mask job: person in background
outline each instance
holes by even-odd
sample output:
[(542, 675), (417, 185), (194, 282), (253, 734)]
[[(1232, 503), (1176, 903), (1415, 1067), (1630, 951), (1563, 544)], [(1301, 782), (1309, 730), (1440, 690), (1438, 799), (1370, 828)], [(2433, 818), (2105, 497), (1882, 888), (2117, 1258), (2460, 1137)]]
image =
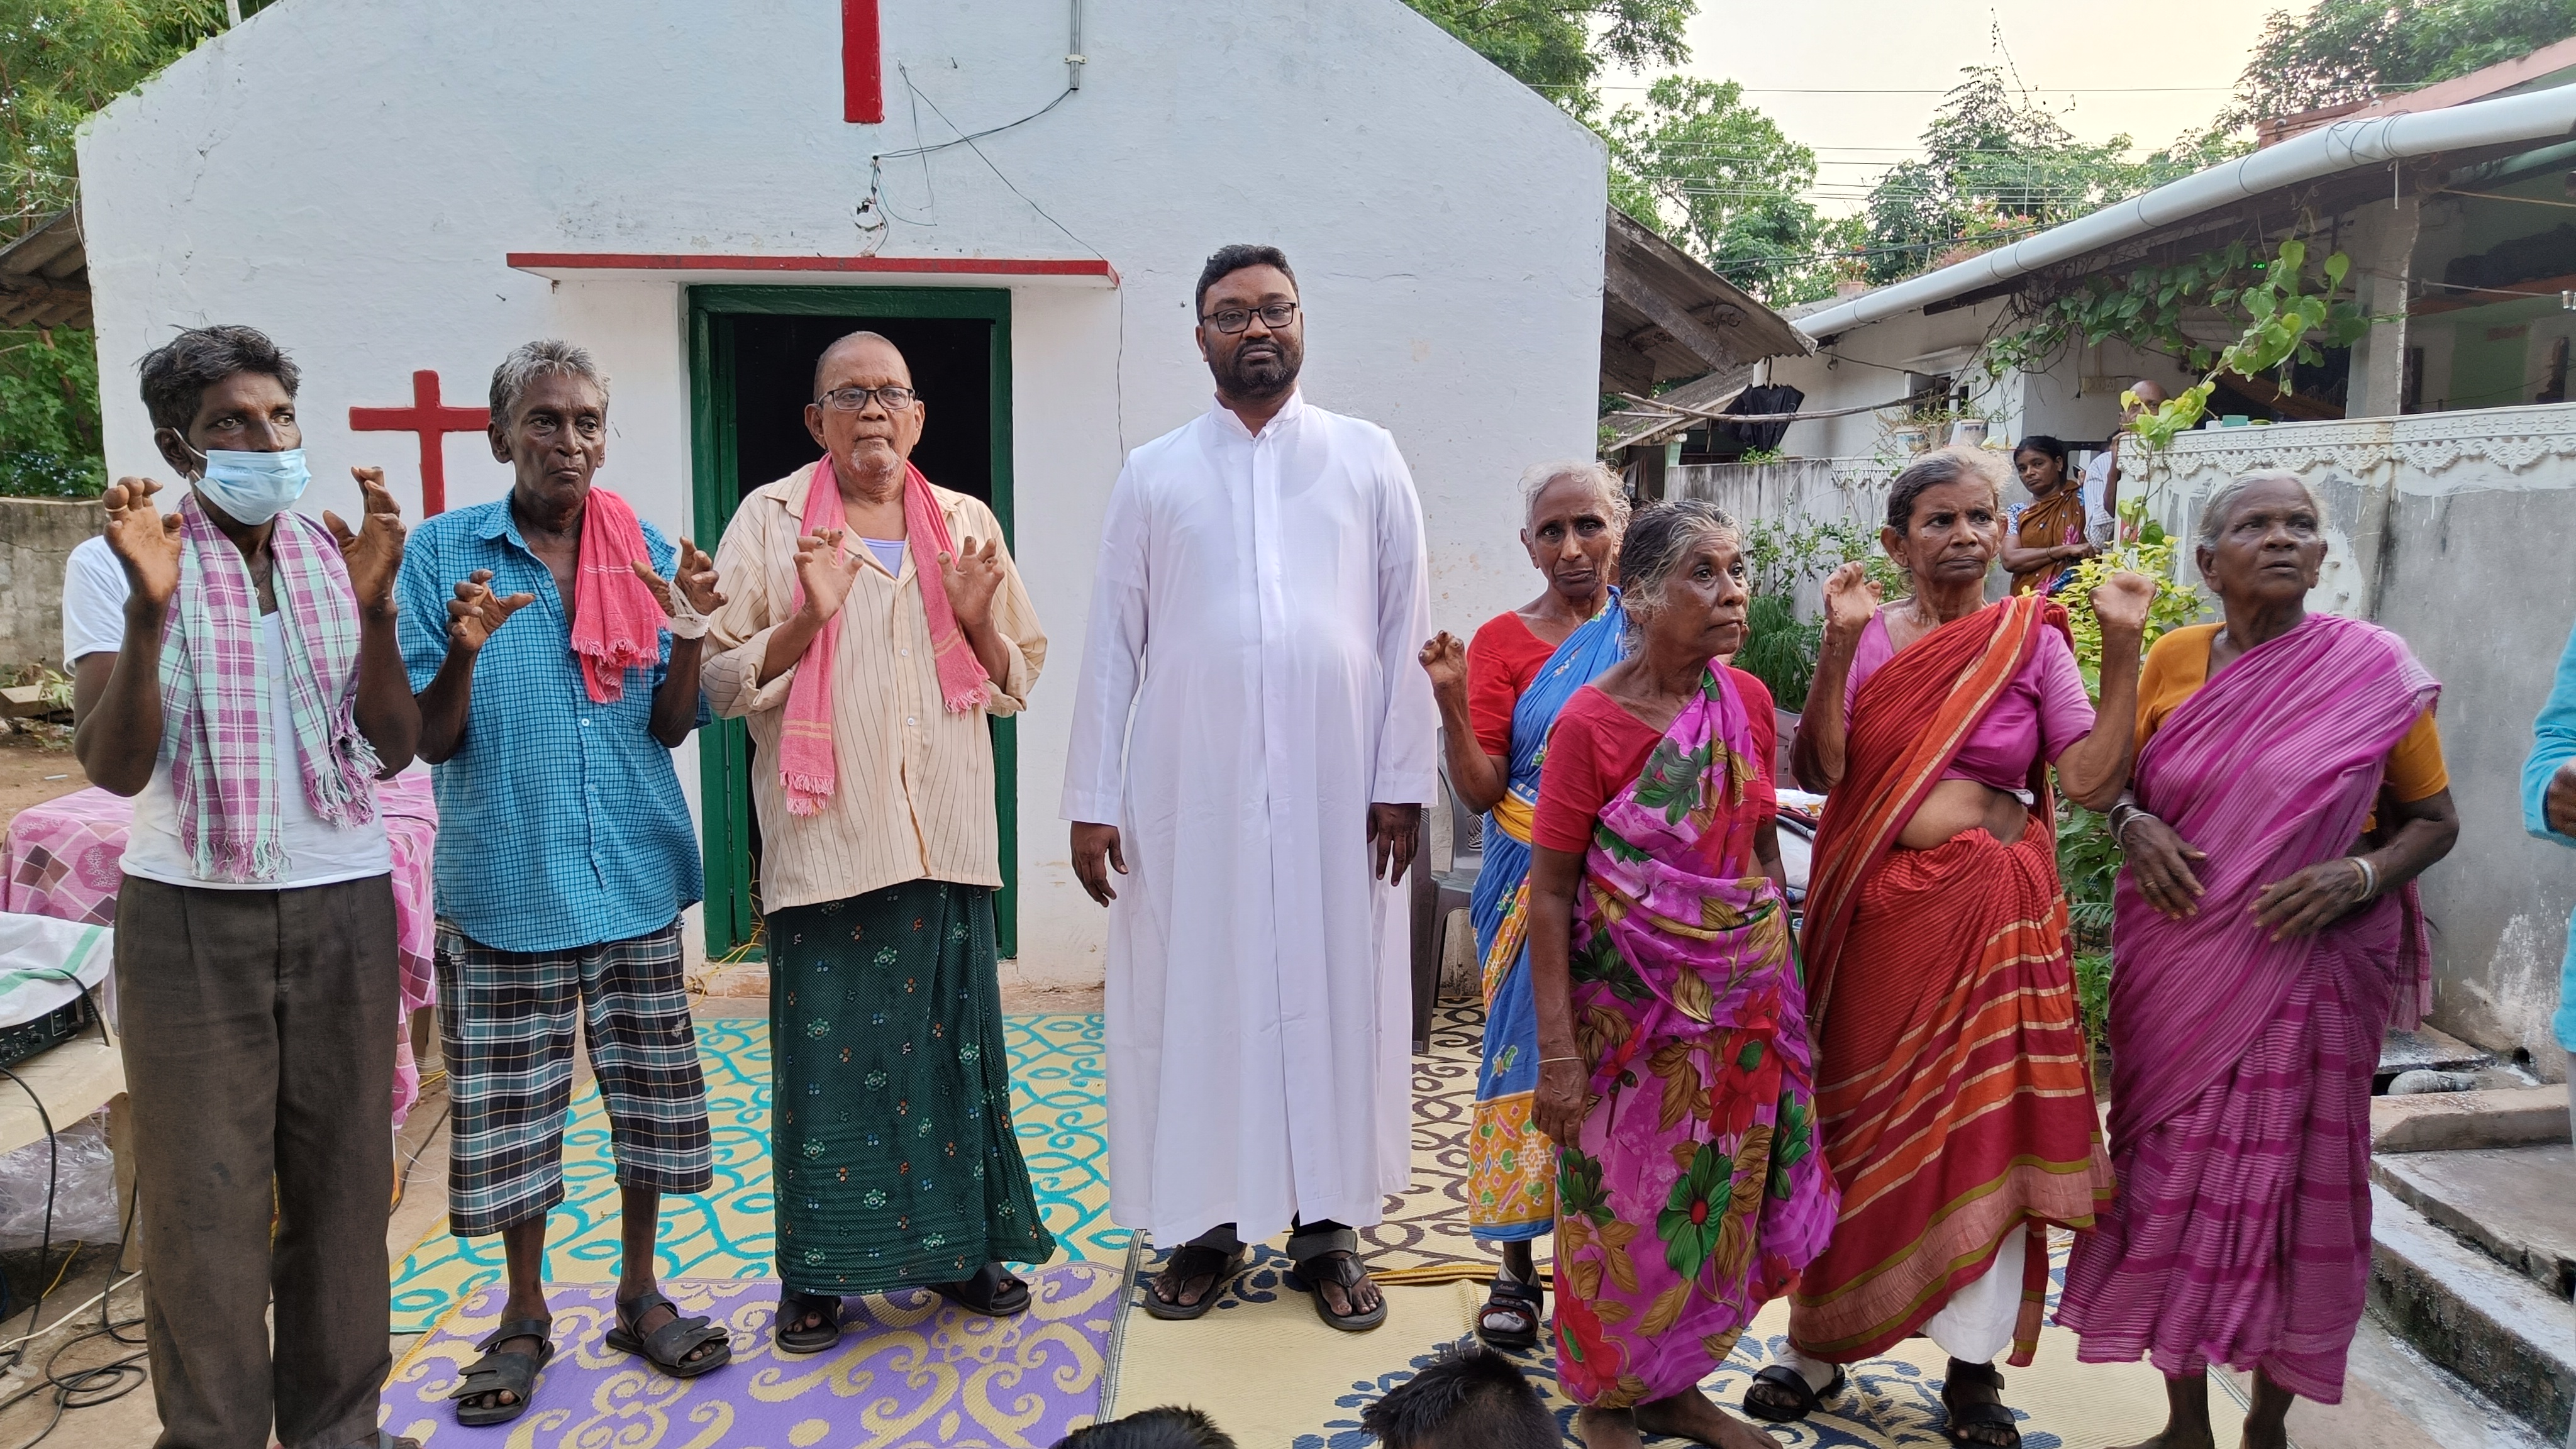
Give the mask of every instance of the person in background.
[(114, 962), (139, 1205), (146, 1336), (163, 1449), (264, 1449), (328, 1449), (397, 1443), (378, 1432), (380, 1389), (391, 1366), (384, 1238), (393, 1168), (388, 1121), (400, 979), (391, 851), (373, 785), (410, 763), (419, 726), (397, 648), (395, 586), (405, 533), (380, 469), (353, 469), (365, 501), (361, 528), (290, 512), (309, 481), (297, 417), (298, 368), (266, 335), (241, 325), (186, 329), (140, 362), (141, 392), (163, 460), (189, 483), (168, 514), (155, 507), (162, 484), (128, 476), (105, 490), (106, 532), (72, 551), (63, 592), (64, 656), (75, 672), (75, 752), (90, 782), (135, 804), (116, 907)]
[(422, 757), (434, 765), (440, 827), (434, 869), (439, 917), (434, 954), (442, 1048), (453, 1103), (449, 1227), (459, 1237), (502, 1235), (510, 1286), (497, 1323), (454, 1393), (460, 1425), (494, 1425), (519, 1417), (554, 1346), (543, 1282), (548, 1211), (563, 1198), (562, 1154), (576, 1026), (582, 1027), (612, 1128), (623, 1240), (610, 1345), (681, 1379), (714, 1371), (731, 1359), (727, 1332), (702, 1317), (683, 1317), (657, 1284), (656, 1243), (662, 1194), (703, 1192), (713, 1180), (709, 1124), (682, 960), (681, 911), (701, 898), (701, 860), (690, 814), (669, 756), (703, 720), (697, 684), (705, 613), (722, 600), (706, 556), (685, 540), (675, 549), (619, 495), (592, 482), (606, 455), (608, 384), (585, 349), (547, 339), (515, 348), (494, 371), (489, 446), (515, 477), (504, 499), (449, 510), (418, 529), (402, 571), (402, 652), (422, 713)]
[(1509, 1358), (1469, 1342), (1448, 1350), (1361, 1412), (1361, 1428), (1386, 1449), (1562, 1449), (1563, 1435), (1536, 1389)]
[(745, 497), (723, 539), (718, 566), (736, 595), (718, 612), (706, 690), (719, 715), (746, 720), (760, 763), (751, 783), (763, 838), (762, 886), (771, 977), (777, 1252), (783, 1294), (773, 1330), (783, 1353), (819, 1354), (838, 1342), (844, 1296), (926, 1286), (973, 1314), (1012, 1317), (1028, 1309), (1032, 1289), (1005, 1264), (1043, 1264), (1056, 1253), (1011, 1124), (1009, 1066), (999, 991), (994, 893), (1002, 883), (991, 720), (1024, 711), (1046, 657), (1047, 641), (991, 511), (974, 497), (932, 484), (910, 461), (928, 416), (903, 354), (883, 336), (862, 331), (839, 338), (818, 357), (804, 422), (822, 457)]
[(1773, 700), (1759, 681), (1716, 660), (1743, 645), (1749, 592), (1738, 524), (1705, 501), (1669, 501), (1638, 510), (1622, 545), (1629, 656), (1575, 693), (1556, 720), (1534, 821), (1528, 946), (1541, 1066), (1533, 1121), (1559, 1147), (1555, 1247), (1557, 1370), (1587, 1449), (1635, 1449), (1642, 1435), (1673, 1435), (1725, 1449), (1758, 1449), (1774, 1441), (1715, 1405), (1698, 1385), (1726, 1359), (1751, 1321), (1823, 1248), (1836, 1220), (1836, 1193), (1816, 1138), (1815, 1074), (1776, 838)]
[(2432, 711), (2440, 688), (2397, 636), (2371, 623), (2305, 611), (2327, 549), (2319, 503), (2296, 474), (2264, 470), (2218, 488), (2200, 511), (2196, 566), (2223, 606), (2223, 622), (2166, 632), (2147, 656), (2140, 681), (2134, 790), (2110, 811), (2110, 829), (2128, 853), (2116, 894), (2109, 1032), (2113, 1068), (2110, 1119), (2117, 1197), (2074, 1248), (2057, 1319), (2079, 1334), (2082, 1362), (2150, 1361), (2167, 1377), (2170, 1421), (2152, 1449), (2215, 1449), (2205, 1375), (2212, 1360), (2255, 1374), (2245, 1449), (2283, 1449), (2292, 1396), (2340, 1402), (2348, 1347), (2363, 1312), (2371, 1265), (2369, 1106), (2387, 1028), (2417, 1024), (2432, 992), (2429, 940), (2413, 879), (2450, 851), (2459, 831)]
[(1463, 804), (1490, 817), (1471, 905), (1487, 1012), (1469, 1143), (1468, 1201), (1471, 1232), (1478, 1241), (1501, 1244), (1503, 1262), (1478, 1319), (1477, 1334), (1496, 1348), (1535, 1347), (1543, 1324), (1544, 1296), (1534, 1268), (1531, 1242), (1551, 1229), (1555, 1213), (1555, 1148), (1529, 1124), (1539, 1065), (1526, 953), (1528, 844), (1548, 732), (1566, 699), (1623, 656), (1626, 625), (1612, 581), (1629, 508), (1619, 476), (1594, 461), (1534, 466), (1523, 476), (1524, 546), (1549, 585), (1533, 603), (1489, 620), (1466, 646), (1444, 632), (1425, 645), (1420, 656), (1441, 713), (1449, 782)]
[(2160, 407), (2169, 398), (2165, 388), (2153, 380), (2136, 378), (2123, 395), (2118, 429), (2107, 446), (2090, 457), (2082, 473), (2084, 501), (2088, 519), (2101, 521), (2093, 524), (2087, 538), (2096, 543), (2112, 542), (2118, 514), (2119, 485), (2126, 479), (2121, 460), (2139, 445), (2127, 444), (2130, 427), (2139, 417)]
[[(1198, 343), (1217, 388), (1207, 413), (1132, 452), (1107, 505), (1063, 798), (1074, 872), (1109, 911), (1107, 1010), (1112, 1219), (1175, 1248), (1142, 1304), (1161, 1319), (1201, 1317), (1245, 1260), (1245, 1245), (1290, 1229), (1286, 1252), (1326, 1324), (1357, 1333), (1384, 1323), (1387, 1301), (1360, 1261), (1358, 1229), (1375, 1226), (1410, 1181), (1412, 1084), (1402, 878), (1414, 862), (1423, 807), (1436, 798), (1435, 708), (1416, 656), (1429, 632), (1428, 569), (1419, 499), (1395, 440), (1380, 426), (1310, 406), (1297, 391), (1304, 337), (1297, 283), (1276, 248), (1233, 245), (1209, 258), (1194, 289)], [(1137, 884), (1122, 893), (1110, 881), (1133, 866)]]
[(1861, 564), (1847, 564), (1825, 582), (1825, 639), (1792, 754), (1801, 782), (1829, 796), (1816, 840), (1802, 954), (1818, 1040), (1819, 1120), (1843, 1203), (1830, 1247), (1804, 1273), (1792, 1298), (1789, 1350), (1747, 1390), (1747, 1410), (1777, 1422), (1801, 1417), (1845, 1384), (1844, 1369), (1920, 1331), (1948, 1354), (1942, 1397), (1953, 1442), (2015, 1449), (2021, 1437), (1992, 1360), (2009, 1345), (2018, 1366), (2034, 1354), (2047, 1271), (2046, 1227), (2089, 1228), (2111, 1188), (2068, 950), (2050, 774), (2080, 804), (2107, 810), (2128, 778), (2140, 641), (2155, 585), (2140, 574), (2116, 572), (2092, 592), (2102, 636), (2100, 715), (2088, 698), (2061, 607), (2036, 594), (1985, 603), (1982, 587), (2000, 541), (1999, 488), (1985, 455), (1951, 448), (1918, 458), (1893, 481), (1881, 543), (1912, 579), (1913, 595), (1881, 607)]
[(1142, 1411), (1078, 1430), (1057, 1442), (1055, 1449), (1236, 1449), (1236, 1443), (1204, 1413), (1191, 1407), (1167, 1406)]
[[(2549, 696), (2534, 724), (2535, 743), (2522, 774), (2522, 795), (2526, 828), (2531, 834), (2563, 846), (2576, 847), (2576, 633), (2572, 633), (2557, 669)], [(2561, 1000), (2553, 1023), (2556, 1040), (2564, 1050), (2576, 1054), (2576, 920), (2572, 920), (2562, 965)], [(2570, 1078), (2572, 1120), (2576, 1120), (2576, 1072)], [(2576, 1449), (2576, 1422), (2571, 1422), (2567, 1449)]]
[(2113, 523), (2109, 515), (2091, 507), (2085, 490), (2068, 477), (2068, 448), (2054, 436), (2030, 435), (2015, 448), (2012, 461), (2031, 501), (2008, 508), (2000, 554), (2014, 593), (2041, 592), (2054, 595), (2073, 580), (2075, 564), (2099, 551), (2092, 538)]

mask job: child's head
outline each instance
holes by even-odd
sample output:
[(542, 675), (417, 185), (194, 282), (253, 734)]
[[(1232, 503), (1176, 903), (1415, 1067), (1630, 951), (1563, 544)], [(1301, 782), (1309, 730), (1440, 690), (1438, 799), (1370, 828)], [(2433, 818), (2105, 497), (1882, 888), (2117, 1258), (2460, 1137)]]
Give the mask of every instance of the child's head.
[(1076, 1431), (1059, 1442), (1055, 1449), (1236, 1449), (1236, 1443), (1199, 1410), (1184, 1407), (1169, 1406), (1150, 1409)]
[(1387, 1449), (1561, 1449), (1562, 1433), (1534, 1388), (1510, 1359), (1470, 1342), (1450, 1351), (1362, 1412), (1361, 1425)]

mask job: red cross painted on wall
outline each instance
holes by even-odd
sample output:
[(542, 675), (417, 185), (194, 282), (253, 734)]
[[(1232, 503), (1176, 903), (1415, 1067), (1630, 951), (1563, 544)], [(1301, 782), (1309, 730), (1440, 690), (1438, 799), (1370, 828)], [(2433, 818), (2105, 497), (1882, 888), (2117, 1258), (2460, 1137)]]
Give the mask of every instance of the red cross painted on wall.
[(843, 38), (844, 119), (847, 123), (880, 124), (884, 119), (881, 49), (878, 0), (842, 0)]
[(444, 511), (443, 435), (452, 432), (484, 432), (489, 425), (489, 408), (442, 406), (438, 373), (424, 368), (413, 373), (414, 404), (409, 408), (351, 407), (350, 426), (353, 431), (406, 431), (418, 433), (423, 517), (435, 516)]

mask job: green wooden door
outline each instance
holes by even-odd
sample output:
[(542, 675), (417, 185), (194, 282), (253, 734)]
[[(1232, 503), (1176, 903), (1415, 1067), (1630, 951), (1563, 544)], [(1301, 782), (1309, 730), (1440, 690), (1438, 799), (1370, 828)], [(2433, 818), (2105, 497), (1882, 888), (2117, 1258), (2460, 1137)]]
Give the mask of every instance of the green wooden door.
[[(687, 328), (690, 359), (693, 515), (698, 538), (712, 553), (745, 490), (769, 480), (743, 478), (736, 413), (744, 318), (846, 319), (850, 331), (877, 321), (957, 320), (987, 324), (989, 500), (1009, 547), (1017, 551), (1013, 503), (1010, 362), (1011, 295), (1006, 289), (794, 286), (704, 286), (688, 288)], [(727, 720), (700, 734), (707, 954), (711, 957), (751, 958), (759, 954), (752, 862), (751, 750), (742, 721)], [(992, 720), (1003, 887), (994, 900), (1000, 955), (1016, 956), (1016, 721)], [(942, 426), (975, 426), (973, 419), (935, 415)]]

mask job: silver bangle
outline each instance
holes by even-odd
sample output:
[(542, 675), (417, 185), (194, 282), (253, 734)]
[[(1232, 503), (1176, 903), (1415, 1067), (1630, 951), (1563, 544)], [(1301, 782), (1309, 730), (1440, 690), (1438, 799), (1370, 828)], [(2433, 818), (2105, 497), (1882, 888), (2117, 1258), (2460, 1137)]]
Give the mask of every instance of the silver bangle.
[(2363, 890), (2360, 900), (2367, 901), (2378, 895), (2379, 879), (2375, 866), (2364, 856), (2355, 855), (2344, 858), (2359, 868), (2363, 882)]
[(2128, 811), (2112, 823), (2110, 830), (2115, 843), (2120, 845), (2125, 852), (2128, 848), (2125, 837), (2125, 830), (2139, 818), (2155, 818), (2141, 807), (2131, 803), (2114, 809), (2115, 816), (2122, 809)]

